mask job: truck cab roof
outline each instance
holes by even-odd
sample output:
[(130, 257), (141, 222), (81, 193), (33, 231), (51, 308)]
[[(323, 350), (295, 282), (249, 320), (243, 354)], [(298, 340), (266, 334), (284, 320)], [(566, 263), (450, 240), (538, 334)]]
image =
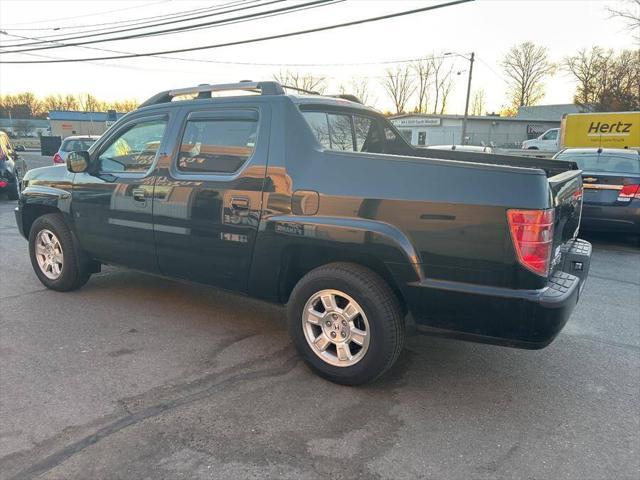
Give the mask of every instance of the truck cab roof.
[[(248, 98), (255, 99), (255, 96), (277, 98), (287, 97), (299, 105), (315, 104), (328, 105), (339, 107), (351, 107), (378, 113), (375, 109), (365, 106), (354, 95), (321, 95), (316, 92), (308, 91), (292, 87), (282, 86), (278, 82), (270, 81), (256, 82), (243, 81), (232, 84), (203, 84), (196, 86), (164, 91), (156, 94), (141, 104), (139, 109), (154, 106), (168, 105), (174, 103), (182, 105), (188, 105), (212, 102), (242, 101)], [(182, 97), (195, 95), (195, 98), (187, 98), (183, 100), (178, 100)], [(226, 95), (230, 92), (243, 92), (236, 95)], [(284, 90), (291, 90), (298, 93), (289, 94)], [(213, 93), (225, 93), (225, 95), (218, 96)]]

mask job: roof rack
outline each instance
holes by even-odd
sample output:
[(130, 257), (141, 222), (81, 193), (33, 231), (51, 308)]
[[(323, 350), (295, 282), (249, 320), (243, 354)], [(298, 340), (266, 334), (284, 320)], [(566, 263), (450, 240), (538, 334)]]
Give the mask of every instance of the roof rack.
[(211, 92), (228, 91), (245, 91), (260, 92), (261, 95), (282, 95), (285, 93), (282, 86), (278, 82), (272, 81), (255, 82), (249, 81), (243, 81), (236, 83), (210, 85), (212, 84), (202, 84), (197, 86), (163, 91), (151, 97), (141, 104), (139, 108), (159, 104), (171, 102), (174, 97), (192, 94), (198, 94), (198, 98), (211, 98)]
[(363, 103), (357, 96), (350, 94), (338, 94), (334, 95), (328, 95), (331, 97), (347, 100), (351, 101), (356, 103), (363, 104)]

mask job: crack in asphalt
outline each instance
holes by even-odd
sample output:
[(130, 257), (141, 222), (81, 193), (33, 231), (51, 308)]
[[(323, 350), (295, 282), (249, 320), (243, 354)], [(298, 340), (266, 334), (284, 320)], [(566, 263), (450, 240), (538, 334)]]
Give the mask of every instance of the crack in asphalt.
[[(126, 428), (179, 407), (196, 402), (216, 393), (219, 387), (233, 385), (246, 381), (275, 377), (285, 375), (295, 368), (299, 360), (298, 355), (288, 357), (283, 365), (268, 369), (241, 373), (224, 378), (211, 384), (207, 388), (173, 400), (148, 407), (115, 420), (95, 432), (68, 445), (9, 478), (9, 480), (21, 480), (37, 477), (59, 465), (74, 455), (110, 436)], [(262, 358), (231, 369), (246, 368), (257, 363), (263, 363), (270, 358), (275, 358), (286, 349), (277, 352), (266, 359)], [(187, 384), (181, 388), (189, 388), (191, 384)], [(129, 411), (127, 407), (121, 403), (125, 411)], [(202, 378), (192, 383), (202, 382)]]
[(18, 294), (13, 295), (1, 296), (0, 299), (5, 300), (9, 300), (19, 298), (30, 295), (47, 291), (49, 291), (49, 289), (45, 288), (41, 288), (41, 289), (25, 292)]

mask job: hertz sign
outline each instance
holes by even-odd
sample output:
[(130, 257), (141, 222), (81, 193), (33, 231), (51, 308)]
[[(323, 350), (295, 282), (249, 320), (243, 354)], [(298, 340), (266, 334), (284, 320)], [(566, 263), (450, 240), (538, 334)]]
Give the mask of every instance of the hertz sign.
[(566, 115), (562, 121), (561, 143), (563, 148), (597, 147), (608, 148), (640, 148), (640, 112), (621, 112), (619, 113), (595, 113), (573, 114)]

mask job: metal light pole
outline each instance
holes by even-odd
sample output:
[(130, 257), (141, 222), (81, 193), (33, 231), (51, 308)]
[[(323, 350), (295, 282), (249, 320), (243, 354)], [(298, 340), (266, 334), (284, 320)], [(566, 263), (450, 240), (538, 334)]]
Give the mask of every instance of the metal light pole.
[(467, 90), (465, 108), (463, 121), (462, 128), (461, 141), (461, 145), (466, 145), (466, 132), (467, 128), (468, 112), (470, 97), (472, 76), (475, 53), (471, 51), (470, 59), (469, 57), (470, 65), (468, 79), (468, 83)]

